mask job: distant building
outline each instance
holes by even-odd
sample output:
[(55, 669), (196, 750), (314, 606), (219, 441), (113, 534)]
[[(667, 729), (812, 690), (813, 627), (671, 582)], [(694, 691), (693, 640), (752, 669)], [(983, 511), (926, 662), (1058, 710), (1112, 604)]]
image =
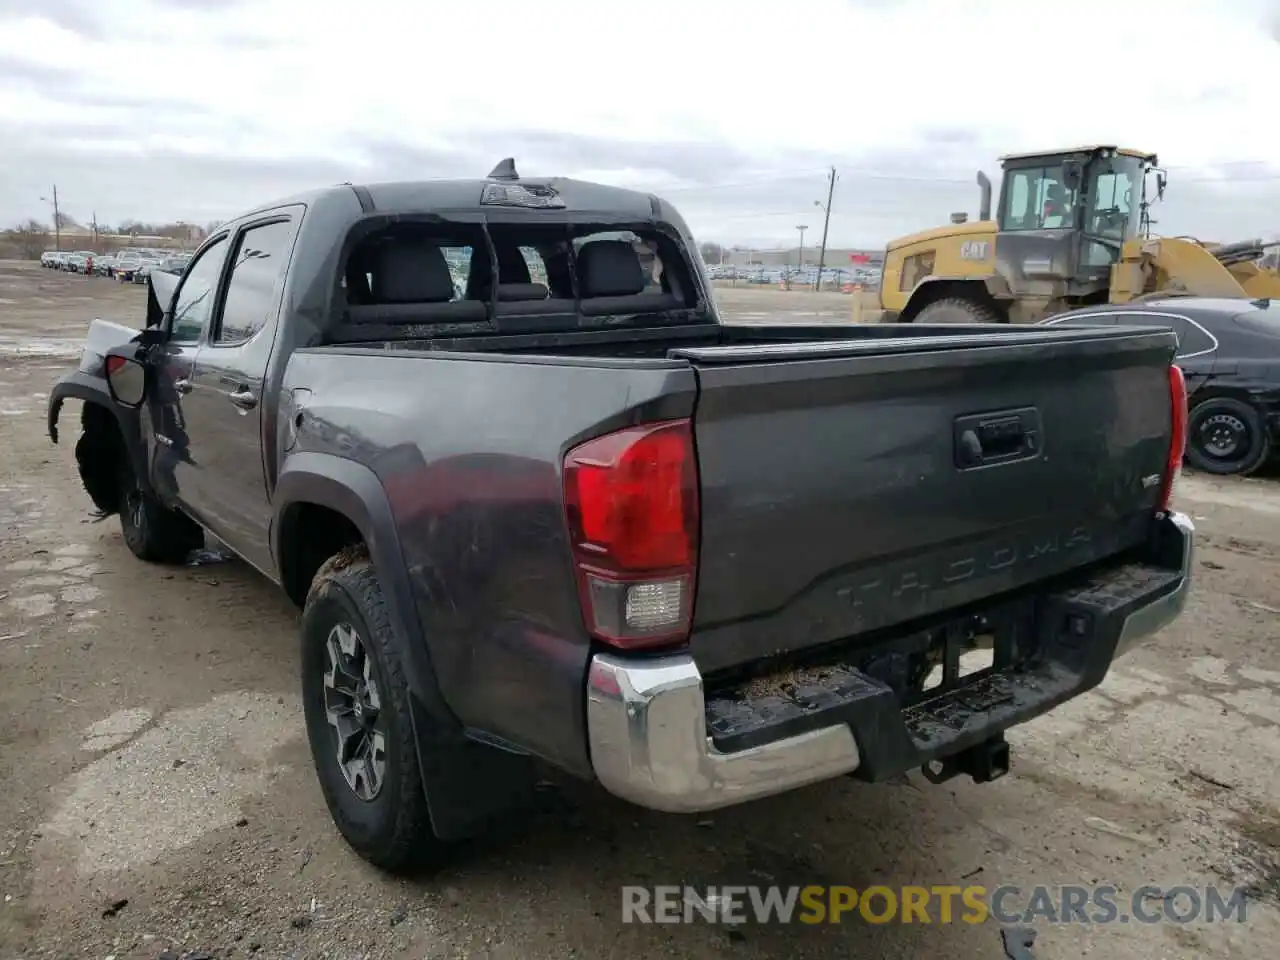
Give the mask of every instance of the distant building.
[[(799, 265), (800, 251), (798, 247), (778, 249), (756, 249), (744, 247), (726, 248), (724, 261), (726, 265), (777, 267)], [(884, 266), (884, 248), (873, 249), (833, 248), (826, 251), (824, 265), (830, 268), (859, 266), (877, 268)], [(820, 247), (806, 245), (803, 250), (804, 265), (816, 267), (819, 258)]]

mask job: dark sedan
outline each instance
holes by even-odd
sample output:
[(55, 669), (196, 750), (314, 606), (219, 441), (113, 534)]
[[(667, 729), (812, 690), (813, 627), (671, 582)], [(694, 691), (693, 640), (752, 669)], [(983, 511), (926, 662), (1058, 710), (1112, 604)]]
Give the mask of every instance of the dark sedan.
[(1171, 297), (1135, 303), (1084, 308), (1050, 318), (1043, 324), (1155, 326), (1173, 329), (1178, 341), (1177, 362), (1186, 377), (1189, 405), (1187, 462), (1196, 469), (1215, 474), (1251, 474), (1280, 452), (1280, 301)]

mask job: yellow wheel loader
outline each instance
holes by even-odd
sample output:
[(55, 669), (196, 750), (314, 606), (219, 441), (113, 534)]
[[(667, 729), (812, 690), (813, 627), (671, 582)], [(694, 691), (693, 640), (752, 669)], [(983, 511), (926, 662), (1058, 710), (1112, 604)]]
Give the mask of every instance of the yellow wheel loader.
[(1156, 199), (1162, 198), (1168, 180), (1155, 154), (1124, 148), (1098, 145), (1001, 157), (1003, 178), (994, 219), (991, 181), (980, 171), (977, 181), (981, 191), (979, 221), (968, 223), (966, 214), (952, 214), (951, 224), (897, 239), (887, 245), (879, 295), (882, 322), (959, 323), (993, 322), (1032, 323), (1074, 307), (1177, 295), (1241, 298), (1280, 297), (1280, 272), (1259, 266), (1264, 251), (1260, 241), (1211, 246), (1187, 237), (1151, 237), (1147, 184), (1154, 174)]

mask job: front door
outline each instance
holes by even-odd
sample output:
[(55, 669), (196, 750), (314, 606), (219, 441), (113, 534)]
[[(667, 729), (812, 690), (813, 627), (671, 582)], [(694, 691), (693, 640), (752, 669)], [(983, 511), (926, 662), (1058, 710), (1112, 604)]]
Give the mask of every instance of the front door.
[(197, 453), (201, 460), (198, 479), (197, 507), (203, 519), (228, 545), (249, 562), (268, 574), (273, 567), (269, 540), (272, 512), (267, 489), (264, 457), (274, 456), (275, 450), (264, 450), (265, 420), (273, 412), (268, 403), (266, 376), (275, 335), (285, 273), (296, 232), (296, 221), (287, 215), (247, 224), (236, 234), (224, 293), (194, 363), (191, 392), (186, 403), (188, 429), (197, 440)]
[(147, 405), (151, 422), (149, 459), (152, 485), (164, 501), (180, 503), (201, 521), (194, 499), (198, 465), (189, 437), (187, 419), (195, 359), (213, 315), (213, 306), (226, 254), (227, 243), (225, 235), (207, 245), (196, 255), (168, 307), (168, 338), (155, 356), (155, 390)]

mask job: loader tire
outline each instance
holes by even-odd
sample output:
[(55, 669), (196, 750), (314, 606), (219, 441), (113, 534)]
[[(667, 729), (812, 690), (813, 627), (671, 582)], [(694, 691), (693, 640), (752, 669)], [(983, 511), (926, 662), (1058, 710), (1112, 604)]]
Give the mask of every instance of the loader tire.
[(958, 297), (951, 297), (938, 300), (925, 306), (915, 317), (913, 322), (919, 324), (969, 324), (1000, 323), (1001, 319), (994, 309), (980, 302)]

